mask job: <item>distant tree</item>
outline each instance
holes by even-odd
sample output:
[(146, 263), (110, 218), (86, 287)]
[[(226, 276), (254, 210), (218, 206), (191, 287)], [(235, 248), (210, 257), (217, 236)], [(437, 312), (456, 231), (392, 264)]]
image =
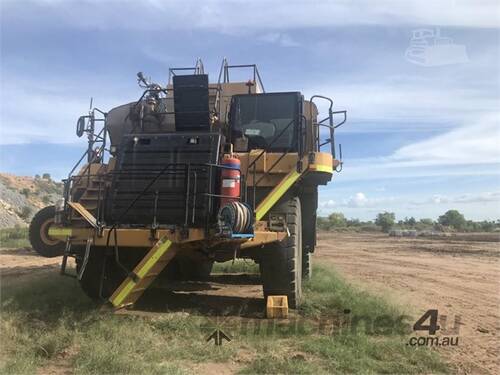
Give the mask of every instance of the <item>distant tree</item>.
[(50, 173), (43, 173), (42, 178), (43, 179), (51, 181), (49, 180), (51, 180), (51, 176)]
[(348, 227), (357, 227), (361, 225), (362, 224), (360, 220), (356, 218), (352, 218), (354, 219), (348, 219), (346, 223)]
[(483, 221), (479, 223), (478, 222), (481, 231), (488, 232), (490, 232), (494, 230), (495, 228), (495, 222), (491, 221)]
[(329, 230), (330, 228), (330, 223), (328, 219), (328, 218), (318, 216), (317, 219), (317, 223), (316, 221), (317, 228), (324, 230)]
[(19, 213), (19, 218), (20, 216), (23, 220), (27, 220), (30, 216), (32, 211), (30, 207), (28, 206), (23, 206), (20, 212)]
[(434, 221), (432, 219), (428, 218), (422, 218), (424, 219), (420, 219), (420, 223), (426, 225), (432, 226), (434, 223)]
[(24, 188), (20, 190), (20, 194), (21, 194), (27, 197), (30, 195), (30, 189), (28, 188)]
[(36, 174), (35, 177), (36, 180), (40, 179), (40, 175), (38, 174)]
[(395, 214), (391, 212), (384, 212), (378, 214), (375, 220), (375, 224), (381, 227), (383, 232), (388, 232), (395, 223)]
[(409, 217), (411, 218), (405, 218), (405, 225), (412, 227), (414, 227), (416, 224), (416, 219), (413, 217)]
[(439, 216), (438, 221), (438, 223), (444, 226), (447, 226), (452, 227), (457, 230), (463, 230), (465, 227), (467, 222), (466, 221), (464, 217), (459, 211), (455, 210), (449, 210), (443, 215)]
[(332, 227), (345, 227), (347, 223), (347, 221), (344, 215), (345, 214), (334, 212), (328, 216), (328, 219)]
[(42, 202), (45, 204), (49, 204), (51, 200), (50, 196), (48, 195), (44, 195), (42, 198)]

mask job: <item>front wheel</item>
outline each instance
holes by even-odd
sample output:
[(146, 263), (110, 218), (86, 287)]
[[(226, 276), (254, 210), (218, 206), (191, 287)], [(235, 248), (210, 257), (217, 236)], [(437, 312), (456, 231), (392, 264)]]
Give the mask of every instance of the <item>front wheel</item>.
[(31, 222), (29, 228), (29, 239), (32, 246), (35, 251), (42, 256), (47, 257), (55, 257), (63, 255), (65, 247), (65, 243), (57, 239), (50, 237), (48, 233), (49, 228), (53, 224), (56, 211), (55, 210), (55, 206), (47, 206), (36, 213)]
[(285, 217), (287, 227), (290, 235), (280, 242), (271, 244), (262, 249), (262, 256), (260, 260), (260, 266), (264, 295), (266, 299), (270, 295), (287, 295), (289, 307), (294, 309), (299, 306), (302, 295), (302, 224), (300, 198), (294, 197), (280, 204), (271, 210), (271, 214), (281, 215)]

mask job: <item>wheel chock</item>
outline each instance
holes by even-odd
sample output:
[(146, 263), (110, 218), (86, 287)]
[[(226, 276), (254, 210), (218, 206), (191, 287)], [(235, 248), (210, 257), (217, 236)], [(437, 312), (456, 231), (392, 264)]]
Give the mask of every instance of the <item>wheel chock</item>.
[(280, 318), (288, 318), (288, 300), (287, 296), (281, 295), (273, 295), (267, 297), (266, 314), (267, 318), (271, 319)]

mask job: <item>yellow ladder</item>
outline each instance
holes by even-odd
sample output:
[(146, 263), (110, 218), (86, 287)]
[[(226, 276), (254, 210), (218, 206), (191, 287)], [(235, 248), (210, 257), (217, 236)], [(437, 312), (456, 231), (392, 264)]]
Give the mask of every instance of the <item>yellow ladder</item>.
[(116, 308), (121, 308), (135, 303), (143, 293), (150, 285), (175, 255), (176, 249), (172, 242), (163, 236), (150, 250), (134, 269), (132, 273), (126, 278), (109, 299), (112, 305)]

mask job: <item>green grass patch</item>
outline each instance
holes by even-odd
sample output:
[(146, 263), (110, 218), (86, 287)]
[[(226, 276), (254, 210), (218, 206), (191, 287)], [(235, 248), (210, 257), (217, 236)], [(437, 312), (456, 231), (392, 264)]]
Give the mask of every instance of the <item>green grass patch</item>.
[(386, 300), (354, 287), (341, 277), (331, 267), (319, 266), (314, 266), (312, 279), (304, 283), (303, 287), (304, 295), (304, 300), (300, 307), (301, 312), (306, 316), (317, 318), (327, 315), (343, 316), (345, 310), (349, 310), (351, 316), (365, 317), (378, 316), (386, 316), (392, 319), (396, 319), (402, 315), (401, 308), (390, 303)]
[[(3, 279), (1, 287), (2, 295), (0, 373), (34, 373), (53, 363), (64, 362), (69, 371), (77, 374), (116, 373), (125, 374), (148, 373), (188, 374), (196, 372), (196, 366), (206, 362), (229, 363), (243, 374), (264, 373), (324, 374), (331, 373), (433, 373), (446, 372), (447, 368), (434, 351), (406, 346), (406, 335), (394, 331), (381, 333), (363, 329), (353, 330), (347, 325), (339, 324), (340, 330), (318, 329), (319, 319), (327, 319), (326, 327), (333, 326), (339, 316), (345, 317), (345, 308), (351, 309), (350, 315), (385, 315), (390, 318), (400, 316), (398, 309), (381, 299), (360, 291), (348, 284), (332, 271), (322, 267), (315, 267), (313, 279), (305, 284), (305, 301), (296, 319), (288, 321), (274, 321), (253, 317), (221, 322), (221, 327), (233, 340), (218, 347), (206, 341), (214, 327), (215, 317), (200, 316), (196, 311), (196, 301), (194, 297), (192, 310), (169, 312), (145, 317), (114, 314), (102, 311), (81, 292), (76, 280), (49, 273), (34, 275), (19, 279)], [(237, 268), (228, 272), (246, 272), (247, 263), (237, 262)]]
[(0, 229), (0, 248), (13, 248), (26, 247), (30, 245), (28, 238), (28, 227), (16, 227), (14, 228), (8, 228)]
[(238, 259), (234, 261), (229, 261), (221, 263), (214, 263), (212, 273), (259, 273), (259, 266), (254, 261), (250, 260)]

